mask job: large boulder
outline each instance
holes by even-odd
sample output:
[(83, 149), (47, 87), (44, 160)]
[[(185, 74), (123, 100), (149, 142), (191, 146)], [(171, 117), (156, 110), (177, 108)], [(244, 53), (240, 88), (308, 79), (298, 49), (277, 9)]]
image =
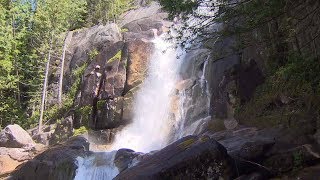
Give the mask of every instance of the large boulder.
[(82, 137), (74, 137), (68, 141), (63, 144), (58, 145), (47, 150), (37, 156), (33, 159), (23, 164), (19, 167), (11, 175), (10, 179), (26, 179), (41, 180), (45, 179), (49, 180), (66, 179), (72, 179), (74, 178), (77, 167), (75, 163), (77, 157), (84, 157), (87, 153), (89, 149), (89, 145), (88, 140)]
[(12, 125), (9, 125), (1, 131), (0, 136), (0, 147), (19, 148), (29, 145), (35, 144), (28, 132), (26, 131), (18, 125), (16, 124)]
[(189, 136), (179, 140), (159, 151), (141, 160), (137, 165), (125, 170), (114, 179), (129, 179), (133, 180), (138, 179), (222, 179), (231, 179), (234, 174), (232, 161), (228, 155), (226, 149), (216, 141), (205, 136), (203, 137)]
[[(36, 155), (43, 151), (45, 149), (44, 145), (36, 144), (37, 145), (20, 148), (12, 148), (0, 147), (0, 175), (3, 175), (4, 174), (12, 172), (15, 168), (26, 161), (31, 159)], [(1, 176), (0, 176), (0, 178), (1, 180)]]

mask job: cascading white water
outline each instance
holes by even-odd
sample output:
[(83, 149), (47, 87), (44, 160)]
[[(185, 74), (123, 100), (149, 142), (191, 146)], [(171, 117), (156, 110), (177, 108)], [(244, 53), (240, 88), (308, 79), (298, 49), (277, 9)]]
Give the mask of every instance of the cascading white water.
[(128, 148), (136, 151), (147, 152), (159, 149), (167, 145), (172, 127), (176, 124), (173, 119), (169, 117), (169, 110), (171, 101), (171, 97), (176, 83), (180, 62), (176, 52), (171, 43), (165, 41), (164, 38), (158, 37), (153, 40), (155, 46), (154, 53), (151, 58), (148, 70), (148, 74), (136, 95), (134, 99), (134, 115), (133, 122), (123, 129), (116, 135), (115, 140), (110, 149), (115, 151), (109, 152), (99, 152), (85, 158), (77, 158), (78, 167), (75, 179), (78, 180), (89, 180), (111, 179), (118, 174), (118, 170), (114, 163), (114, 158), (117, 150), (121, 148)]
[(183, 91), (179, 92), (179, 116), (177, 117), (177, 121), (176, 121), (173, 140), (176, 140), (181, 138), (185, 135), (184, 134), (183, 132), (185, 128), (186, 112), (184, 107), (186, 106), (183, 104), (187, 102), (187, 99), (186, 90), (181, 90)]
[(203, 66), (202, 75), (200, 81), (201, 86), (203, 93), (207, 98), (207, 107), (208, 111), (207, 113), (209, 114), (207, 114), (209, 117), (210, 102), (211, 94), (209, 90), (209, 86), (208, 82), (206, 78), (207, 66), (209, 62), (210, 56), (211, 55), (208, 55), (205, 61)]
[(148, 75), (141, 87), (135, 98), (133, 123), (129, 125), (116, 135), (115, 141), (112, 146), (112, 149), (127, 148), (142, 152), (147, 152), (161, 148), (167, 145), (169, 134), (174, 122), (169, 118), (169, 109), (171, 100), (170, 97), (175, 86), (179, 64), (179, 59), (177, 59), (176, 50), (171, 47), (171, 44), (159, 37), (154, 40), (155, 50), (150, 62), (150, 65), (148, 71)]
[(116, 150), (111, 152), (98, 152), (94, 153), (94, 155), (84, 158), (78, 157), (77, 160), (78, 168), (76, 173), (75, 180), (100, 180), (102, 179), (109, 180), (115, 177), (119, 172), (118, 173), (118, 169), (114, 164), (114, 158), (116, 154)]
[[(177, 140), (188, 135), (191, 135), (196, 134), (197, 131), (201, 131), (206, 122), (208, 122), (211, 118), (209, 111), (210, 109), (210, 103), (211, 95), (208, 80), (206, 79), (208, 71), (207, 68), (208, 65), (210, 60), (210, 55), (208, 55), (203, 63), (202, 72), (202, 74), (200, 78), (199, 76), (197, 82), (200, 85), (202, 92), (201, 96), (206, 98), (206, 116), (195, 121), (191, 124), (190, 125), (186, 125), (186, 120), (191, 117), (187, 117), (187, 111), (188, 107), (192, 102), (192, 98), (190, 94), (193, 90), (189, 90), (183, 89), (179, 94), (179, 115), (174, 134), (173, 141)], [(188, 92), (185, 91), (190, 91)]]

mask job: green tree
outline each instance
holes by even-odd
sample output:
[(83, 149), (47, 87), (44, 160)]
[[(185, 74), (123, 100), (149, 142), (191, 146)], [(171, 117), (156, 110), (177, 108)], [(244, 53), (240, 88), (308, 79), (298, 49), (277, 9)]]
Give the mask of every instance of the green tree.
[(41, 126), (43, 119), (46, 101), (47, 88), (50, 65), (53, 55), (53, 53), (57, 54), (61, 54), (64, 38), (60, 36), (63, 32), (68, 31), (75, 28), (80, 26), (83, 21), (86, 10), (86, 2), (81, 0), (77, 1), (65, 0), (44, 0), (38, 2), (34, 20), (34, 28), (33, 33), (34, 37), (37, 41), (38, 46), (36, 48), (37, 54), (41, 62), (46, 62), (44, 73), (44, 78), (42, 88), (42, 94), (41, 103), (38, 102), (38, 106), (40, 104), (39, 131), (41, 131)]
[(113, 22), (123, 13), (133, 7), (133, 0), (87, 0), (88, 9), (87, 18), (87, 22), (88, 26), (90, 26), (98, 24), (105, 24), (109, 22)]
[(30, 8), (30, 4), (24, 1), (11, 1), (5, 0), (0, 2), (0, 13), (1, 11), (0, 20), (0, 102), (0, 113), (1, 127), (9, 123), (16, 123), (23, 120), (26, 117), (22, 110), (23, 102), (22, 104), (21, 98), (23, 97), (21, 93), (21, 80), (22, 74), (21, 65), (24, 64), (24, 58), (23, 53), (25, 50), (26, 46), (25, 46), (28, 35), (28, 28), (31, 13)]

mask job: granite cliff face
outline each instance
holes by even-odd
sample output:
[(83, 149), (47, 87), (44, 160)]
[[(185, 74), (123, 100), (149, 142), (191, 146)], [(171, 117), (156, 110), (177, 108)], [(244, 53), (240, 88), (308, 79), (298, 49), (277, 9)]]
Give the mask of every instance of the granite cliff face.
[[(160, 10), (160, 5), (154, 2), (148, 3), (141, 1), (136, 1), (139, 8), (131, 10), (122, 15), (119, 21), (115, 24), (98, 25), (93, 27), (77, 30), (70, 32), (66, 42), (67, 44), (66, 57), (64, 66), (63, 93), (65, 97), (72, 95), (74, 100), (73, 108), (64, 115), (64, 119), (71, 119), (73, 128), (78, 128), (82, 126), (89, 126), (91, 129), (113, 131), (107, 129), (114, 129), (129, 123), (132, 119), (132, 104), (134, 95), (145, 78), (150, 57), (153, 52), (153, 44), (151, 41), (155, 36), (159, 36), (165, 32), (170, 23), (164, 20), (167, 15)], [(50, 100), (48, 102), (49, 107), (57, 103), (55, 99), (58, 95), (58, 91), (56, 85), (56, 81), (59, 77), (58, 71), (54, 71), (51, 75), (48, 96)]]

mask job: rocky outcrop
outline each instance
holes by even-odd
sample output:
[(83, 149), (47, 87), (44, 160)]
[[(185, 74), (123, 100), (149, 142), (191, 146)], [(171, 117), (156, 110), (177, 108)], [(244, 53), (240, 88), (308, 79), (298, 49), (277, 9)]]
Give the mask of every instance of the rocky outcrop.
[[(160, 6), (159, 3), (152, 1), (148, 4), (142, 1), (147, 1), (145, 0), (141, 0), (137, 5), (141, 8), (129, 10), (120, 17), (121, 21), (119, 22), (120, 26), (124, 26), (131, 23), (138, 22), (141, 20), (151, 19), (157, 21), (162, 21), (167, 18), (167, 13), (162, 11)], [(141, 25), (144, 26), (148, 26), (146, 23), (145, 25)], [(139, 24), (141, 23), (137, 23), (135, 24)]]
[[(81, 90), (80, 105), (83, 106), (88, 105), (92, 105), (93, 99), (99, 96), (98, 91), (106, 91), (106, 86), (105, 82), (107, 77), (106, 73), (110, 72), (111, 76), (109, 77), (112, 78), (118, 71), (121, 75), (121, 71), (125, 76), (125, 72), (122, 72), (123, 67), (119, 63), (121, 56), (114, 59), (115, 63), (113, 66), (109, 63), (107, 66), (107, 62), (113, 57), (120, 51), (121, 51), (123, 46), (122, 37), (119, 27), (115, 24), (108, 24), (110, 25), (96, 27), (101, 31), (96, 32), (95, 39), (95, 44), (89, 44), (93, 40), (88, 38), (84, 38), (88, 41), (84, 43), (91, 48), (87, 53), (86, 58), (87, 65), (85, 68), (84, 74), (81, 85)], [(77, 54), (74, 54), (72, 60), (75, 63), (80, 63), (82, 58), (78, 58)], [(93, 29), (88, 29), (86, 33), (90, 33)], [(78, 53), (85, 53), (85, 50), (82, 50)], [(119, 81), (121, 82), (121, 76)], [(106, 93), (111, 93), (110, 91)], [(120, 92), (121, 95), (121, 89)]]
[(38, 127), (33, 128), (28, 130), (28, 132), (32, 135), (32, 139), (37, 143), (39, 143), (47, 146), (51, 145), (55, 145), (57, 143), (63, 142), (69, 139), (73, 134), (73, 121), (72, 116), (68, 116), (58, 121), (54, 124), (47, 125), (43, 125), (42, 131), (40, 134), (38, 131)]
[(214, 140), (207, 137), (201, 137), (190, 136), (183, 138), (159, 151), (154, 153), (140, 161), (138, 164), (120, 173), (115, 179), (221, 179), (219, 178), (227, 179), (231, 179), (234, 174), (232, 162), (223, 146)]
[(36, 144), (32, 139), (28, 132), (23, 129), (19, 126), (20, 125), (15, 124), (13, 125), (9, 125), (2, 130), (0, 134), (0, 177), (3, 175), (12, 171), (18, 166), (24, 162), (33, 158), (33, 157), (44, 149), (44, 145)]
[(75, 171), (77, 167), (75, 163), (77, 157), (84, 157), (89, 149), (89, 143), (85, 138), (81, 137), (75, 137), (64, 143), (53, 147), (36, 156), (35, 158), (25, 163), (18, 167), (16, 171), (12, 173), (9, 179), (30, 179), (39, 180), (46, 179), (50, 180), (65, 179), (73, 179), (75, 175)]
[(121, 124), (122, 104), (121, 98), (116, 98), (122, 96), (126, 78), (126, 67), (127, 61), (122, 54), (124, 45), (120, 29), (116, 24), (111, 24), (104, 26), (98, 26), (83, 30), (74, 36), (72, 42), (80, 42), (75, 44), (71, 47), (74, 49), (72, 57), (69, 63), (69, 70), (72, 71), (73, 66), (76, 64), (84, 69), (82, 77), (80, 83), (80, 90), (77, 94), (76, 107), (78, 109), (84, 108), (91, 109), (91, 112), (77, 111), (75, 113), (74, 125), (76, 128), (82, 125), (87, 126), (89, 121), (89, 126), (94, 129), (101, 129), (112, 128)]
[(140, 39), (140, 40), (131, 41), (127, 43), (129, 59), (128, 60), (128, 70), (125, 93), (129, 91), (133, 88), (142, 83), (146, 75), (147, 71), (147, 69), (152, 52), (153, 48), (153, 43), (151, 42), (146, 42)]
[(23, 129), (18, 125), (16, 124), (12, 125), (9, 125), (2, 130), (0, 134), (0, 147), (17, 148), (21, 148), (25, 146), (31, 145), (31, 146), (35, 144), (30, 135)]
[(44, 146), (39, 144), (35, 144), (35, 145), (27, 147), (21, 148), (10, 148), (0, 147), (0, 177), (1, 179), (1, 175), (12, 172), (16, 167), (25, 162), (28, 160), (32, 159), (33, 157), (43, 151), (45, 148)]
[[(75, 96), (74, 110), (74, 120), (73, 125), (76, 129), (84, 125), (89, 125), (90, 128), (98, 130), (103, 129), (112, 129), (128, 123), (132, 118), (132, 105), (134, 94), (145, 78), (150, 59), (153, 49), (153, 44), (151, 41), (155, 36), (163, 33), (169, 23), (164, 20), (167, 14), (162, 12), (158, 3), (154, 2), (147, 4), (141, 1), (137, 3), (142, 6), (137, 9), (130, 10), (120, 18), (119, 25), (111, 24), (96, 26), (73, 32), (66, 52), (64, 86), (63, 90), (66, 94), (68, 91), (77, 92)], [(89, 113), (87, 109), (91, 109)]]
[(255, 177), (259, 177), (263, 179), (280, 176), (287, 173), (291, 173), (293, 171), (297, 172), (306, 167), (320, 163), (319, 151), (316, 144), (306, 138), (298, 140), (298, 138), (289, 133), (285, 128), (277, 127), (261, 130), (251, 127), (242, 127), (235, 130), (222, 131), (215, 133), (207, 133), (208, 136), (216, 140), (220, 143), (227, 149), (228, 153), (234, 160), (237, 167), (239, 179)]
[(115, 165), (118, 169), (120, 173), (129, 167), (132, 163), (133, 159), (142, 154), (143, 153), (139, 153), (132, 151), (134, 150), (126, 149), (119, 149), (116, 154), (115, 156), (114, 163)]
[(264, 74), (262, 69), (255, 59), (245, 59), (248, 57), (243, 57), (233, 51), (236, 38), (230, 37), (229, 38), (210, 40), (199, 48), (188, 51), (181, 66), (181, 73), (182, 80), (177, 86), (177, 90), (184, 99), (179, 101), (183, 101), (184, 114), (182, 114), (184, 121), (185, 134), (203, 133), (203, 131), (210, 130), (214, 132), (226, 129), (235, 129), (239, 123), (234, 117), (235, 107), (250, 100), (258, 86), (264, 82)]

